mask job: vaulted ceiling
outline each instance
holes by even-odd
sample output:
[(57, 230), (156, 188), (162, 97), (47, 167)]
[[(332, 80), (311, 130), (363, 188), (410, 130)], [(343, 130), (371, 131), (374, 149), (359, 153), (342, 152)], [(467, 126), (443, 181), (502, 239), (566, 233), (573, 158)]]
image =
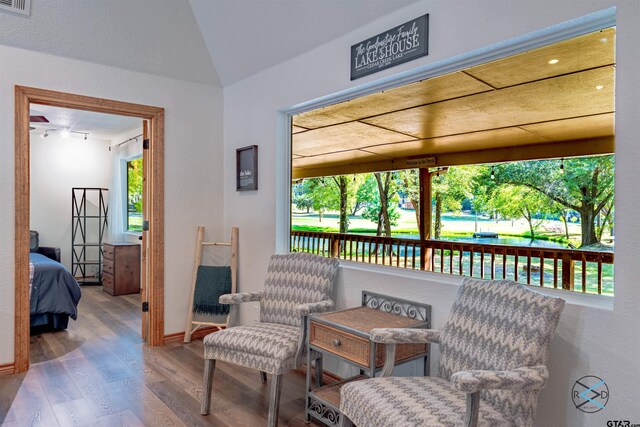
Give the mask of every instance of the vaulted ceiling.
[(227, 86), (346, 34), (351, 31), (417, 0), (139, 0), (132, 1), (114, 0), (79, 1), (75, 0), (33, 0), (31, 4), (31, 15), (27, 17), (0, 10), (0, 44), (172, 78), (199, 83)]
[(293, 58), (312, 49), (346, 34), (353, 30), (416, 1), (411, 0), (189, 0), (223, 87), (234, 83), (260, 71)]
[(51, 1), (33, 0), (31, 4), (31, 16), (23, 16), (0, 11), (0, 43), (21, 48), (155, 75), (201, 83), (218, 84), (218, 79), (216, 70), (187, 0), (153, 0), (117, 1), (105, 0), (92, 1), (60, 0)]
[(297, 178), (408, 168), (419, 158), (429, 158), (430, 165), (435, 166), (611, 153), (614, 147), (614, 112), (615, 28), (610, 28), (503, 59), (297, 115), (293, 119), (293, 176)]

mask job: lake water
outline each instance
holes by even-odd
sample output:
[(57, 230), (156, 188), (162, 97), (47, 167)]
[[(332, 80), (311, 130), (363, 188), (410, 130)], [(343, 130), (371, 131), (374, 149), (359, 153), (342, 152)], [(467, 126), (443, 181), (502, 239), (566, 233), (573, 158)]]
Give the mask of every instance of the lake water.
[(482, 244), (496, 244), (518, 246), (540, 247), (555, 248), (567, 248), (566, 246), (560, 243), (546, 240), (532, 240), (529, 238), (517, 237), (513, 237), (486, 238), (456, 238), (446, 239), (449, 240), (467, 242)]

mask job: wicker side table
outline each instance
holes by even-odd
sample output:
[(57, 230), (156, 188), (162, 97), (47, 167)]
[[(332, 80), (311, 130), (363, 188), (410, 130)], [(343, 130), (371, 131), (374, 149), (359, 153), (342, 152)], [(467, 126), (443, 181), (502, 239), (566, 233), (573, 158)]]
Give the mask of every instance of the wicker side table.
[[(369, 340), (371, 329), (386, 327), (413, 328), (430, 328), (430, 306), (369, 292), (362, 291), (362, 306), (311, 316), (308, 321), (307, 350), (307, 374), (306, 419), (308, 423), (313, 417), (330, 426), (339, 426), (341, 415), (339, 411), (340, 387), (347, 382), (374, 376), (383, 367), (385, 359), (385, 345), (375, 343)], [(360, 375), (329, 385), (321, 386), (323, 358), (325, 354), (332, 355), (360, 369)], [(423, 358), (424, 372), (428, 376), (429, 368), (429, 344), (404, 344), (397, 346), (395, 361), (396, 365)], [(316, 373), (316, 383), (313, 389), (311, 382), (311, 361), (315, 361)]]

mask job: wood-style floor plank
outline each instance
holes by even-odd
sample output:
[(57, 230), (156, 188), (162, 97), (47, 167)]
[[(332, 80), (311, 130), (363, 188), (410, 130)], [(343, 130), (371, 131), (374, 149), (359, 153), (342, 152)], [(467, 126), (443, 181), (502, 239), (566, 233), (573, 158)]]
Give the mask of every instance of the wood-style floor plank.
[(99, 418), (97, 424), (102, 427), (144, 427), (144, 423), (130, 410), (127, 410), (122, 412), (113, 414)]
[(55, 358), (45, 365), (43, 364), (34, 365), (31, 369), (37, 376), (44, 390), (50, 390), (55, 389), (57, 393), (48, 395), (49, 403), (53, 405), (65, 402), (77, 400), (81, 398), (82, 394), (61, 362)]
[(50, 427), (58, 425), (57, 420), (48, 399), (47, 395), (38, 378), (38, 372), (28, 372), (27, 374), (23, 374), (19, 388), (16, 392), (14, 399), (11, 403), (5, 418), (9, 422), (13, 421), (20, 425)]
[(63, 427), (93, 426), (98, 422), (94, 412), (90, 406), (86, 404), (86, 401), (82, 398), (79, 399), (65, 402), (53, 405), (53, 410), (57, 419), (58, 424)]
[[(202, 397), (203, 353), (202, 340), (196, 340), (188, 344), (173, 343), (153, 348), (145, 346), (140, 336), (140, 295), (113, 297), (103, 292), (101, 287), (83, 287), (77, 322), (70, 320), (68, 330), (31, 336), (31, 367), (29, 373), (0, 377), (0, 423), (3, 427), (42, 426), (89, 426), (93, 427), (148, 426), (186, 427), (199, 426), (235, 427), (240, 426), (259, 427), (267, 424), (270, 383), (263, 384), (257, 371), (221, 362), (217, 362), (213, 384), (211, 415), (201, 416), (199, 412)], [(307, 427), (304, 421), (304, 376), (291, 372), (284, 377), (280, 407), (279, 426), (284, 427)]]

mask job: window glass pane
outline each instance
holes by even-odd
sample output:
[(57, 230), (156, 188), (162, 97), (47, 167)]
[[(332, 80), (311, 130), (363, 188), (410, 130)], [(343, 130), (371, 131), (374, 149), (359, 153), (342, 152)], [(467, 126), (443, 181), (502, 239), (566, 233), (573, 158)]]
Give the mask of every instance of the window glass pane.
[(143, 171), (143, 166), (142, 157), (128, 162), (127, 163), (127, 231), (142, 232), (142, 211)]

